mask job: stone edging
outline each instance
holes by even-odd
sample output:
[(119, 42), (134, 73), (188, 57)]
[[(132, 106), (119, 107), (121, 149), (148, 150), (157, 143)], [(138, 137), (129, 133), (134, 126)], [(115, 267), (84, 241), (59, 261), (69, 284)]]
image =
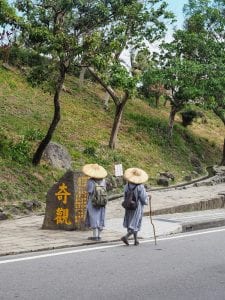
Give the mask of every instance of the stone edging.
[[(193, 186), (212, 185), (223, 182), (225, 182), (225, 166), (220, 166), (222, 167), (216, 166), (212, 166), (207, 168), (207, 175), (205, 175), (189, 182), (183, 182), (176, 185), (172, 185), (168, 187), (154, 187), (146, 191), (149, 191), (147, 192), (153, 191), (168, 190), (180, 188), (188, 186)], [(123, 197), (123, 193), (119, 194), (109, 195), (109, 201), (115, 200), (119, 198)]]

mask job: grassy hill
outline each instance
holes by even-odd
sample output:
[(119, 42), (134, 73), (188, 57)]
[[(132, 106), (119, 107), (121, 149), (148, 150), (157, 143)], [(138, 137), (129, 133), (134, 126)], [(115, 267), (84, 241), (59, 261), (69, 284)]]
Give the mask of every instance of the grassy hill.
[[(108, 142), (112, 124), (114, 107), (112, 102), (107, 113), (103, 108), (103, 98), (104, 92), (97, 84), (87, 81), (84, 87), (80, 89), (77, 78), (67, 77), (65, 85), (71, 89), (72, 94), (62, 92), (61, 101), (61, 108), (62, 118), (53, 138), (54, 141), (66, 146), (73, 160), (73, 170), (79, 170), (82, 165), (86, 163), (96, 162), (104, 166), (112, 176), (115, 163), (122, 163), (124, 168), (135, 166), (145, 169), (150, 175), (149, 183), (155, 185), (158, 173), (167, 170), (174, 174), (177, 182), (182, 181), (184, 176), (191, 174), (195, 167), (190, 163), (192, 158), (198, 158), (201, 162), (203, 167), (217, 163), (221, 160), (223, 139), (223, 124), (210, 111), (204, 111), (207, 123), (203, 124), (199, 121), (186, 128), (182, 127), (179, 115), (177, 118), (173, 138), (173, 142), (170, 146), (167, 137), (167, 127), (169, 111), (169, 106), (165, 107), (161, 104), (159, 108), (155, 108), (146, 101), (135, 98), (129, 101), (126, 108), (118, 138), (118, 148), (114, 151), (108, 149)], [(31, 164), (31, 159), (39, 141), (45, 134), (51, 121), (53, 112), (53, 96), (38, 88), (32, 88), (18, 70), (11, 71), (0, 68), (0, 179), (0, 206), (9, 208), (12, 204), (20, 207), (21, 201), (38, 199), (44, 202), (46, 192), (52, 185), (65, 171), (54, 169), (43, 161), (40, 166), (34, 168)]]

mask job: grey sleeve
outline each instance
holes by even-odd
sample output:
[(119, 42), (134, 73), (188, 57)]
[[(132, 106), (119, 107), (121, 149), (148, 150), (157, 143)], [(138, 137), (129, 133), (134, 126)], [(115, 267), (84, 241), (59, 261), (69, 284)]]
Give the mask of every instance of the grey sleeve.
[(148, 203), (149, 198), (145, 189), (144, 184), (143, 186), (142, 184), (138, 186), (138, 197), (142, 205), (147, 205)]
[(87, 183), (87, 191), (89, 194), (93, 194), (94, 190), (94, 184), (93, 180), (91, 180), (89, 179)]

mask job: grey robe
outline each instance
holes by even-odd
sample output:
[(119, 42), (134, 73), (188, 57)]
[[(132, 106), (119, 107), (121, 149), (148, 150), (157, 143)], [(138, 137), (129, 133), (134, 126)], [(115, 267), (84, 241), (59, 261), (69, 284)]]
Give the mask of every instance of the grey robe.
[[(143, 184), (137, 185), (130, 183), (129, 184), (129, 188), (133, 190), (136, 185), (135, 194), (137, 200), (138, 198), (138, 205), (136, 209), (137, 210), (125, 210), (125, 213), (123, 225), (126, 228), (130, 231), (135, 232), (139, 231), (141, 228), (142, 219), (143, 215), (143, 206), (148, 204), (148, 199), (149, 199), (144, 186)], [(126, 184), (124, 190), (124, 195), (128, 188), (128, 184)]]
[[(90, 178), (87, 183), (87, 190), (89, 195), (88, 198), (87, 208), (86, 219), (85, 223), (87, 227), (95, 228), (99, 228), (101, 231), (105, 225), (105, 207), (101, 207), (97, 208), (92, 205), (92, 198), (94, 194), (95, 188), (95, 180), (91, 178)], [(96, 180), (96, 182), (100, 185), (104, 187), (106, 187), (106, 184), (105, 179), (100, 179), (102, 180)]]

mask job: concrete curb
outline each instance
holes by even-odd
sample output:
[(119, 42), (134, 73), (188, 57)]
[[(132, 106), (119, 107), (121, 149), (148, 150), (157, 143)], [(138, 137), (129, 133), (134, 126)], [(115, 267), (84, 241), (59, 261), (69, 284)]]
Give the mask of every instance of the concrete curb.
[(187, 232), (210, 228), (217, 227), (225, 226), (225, 219), (218, 219), (218, 220), (199, 222), (193, 222), (182, 224), (182, 232)]
[(87, 243), (87, 242), (82, 243), (78, 244), (69, 244), (62, 246), (48, 247), (32, 250), (33, 249), (29, 250), (19, 251), (14, 251), (3, 253), (0, 254), (0, 257), (8, 256), (13, 255), (18, 255), (22, 254), (31, 253), (42, 252), (52, 250), (57, 250), (69, 248), (76, 248), (84, 246), (88, 246), (100, 244), (105, 244), (117, 242), (121, 242), (122, 243), (120, 239), (114, 239), (116, 240), (104, 241), (105, 240), (99, 241), (95, 241)]
[[(78, 244), (70, 243), (69, 243), (65, 245), (44, 247), (35, 249), (36, 250), (28, 249), (30, 250), (10, 251), (0, 254), (0, 257), (3, 257), (13, 255), (18, 255), (30, 253), (35, 253), (47, 251), (52, 250), (60, 250), (70, 248), (76, 248), (80, 247), (98, 245), (103, 244), (116, 243), (121, 242), (121, 244), (123, 244), (120, 239), (103, 240), (99, 241), (85, 242), (85, 241)], [(217, 227), (225, 226), (225, 216), (224, 218), (220, 218), (213, 220), (204, 220), (197, 222), (199, 221), (185, 222), (180, 224), (180, 229), (178, 232), (177, 230), (169, 234), (170, 236), (184, 232), (188, 232)], [(141, 240), (150, 239), (154, 241), (154, 237), (145, 238), (141, 237), (140, 238)], [(156, 236), (158, 238), (162, 236), (166, 236), (164, 234), (160, 234)]]
[[(155, 210), (152, 213), (153, 216), (157, 215), (170, 214), (186, 212), (197, 211), (207, 210), (221, 208), (225, 208), (225, 195), (222, 194), (215, 198), (209, 200), (191, 203), (186, 204), (172, 207)], [(145, 212), (144, 215), (147, 216), (149, 215), (149, 212)]]

